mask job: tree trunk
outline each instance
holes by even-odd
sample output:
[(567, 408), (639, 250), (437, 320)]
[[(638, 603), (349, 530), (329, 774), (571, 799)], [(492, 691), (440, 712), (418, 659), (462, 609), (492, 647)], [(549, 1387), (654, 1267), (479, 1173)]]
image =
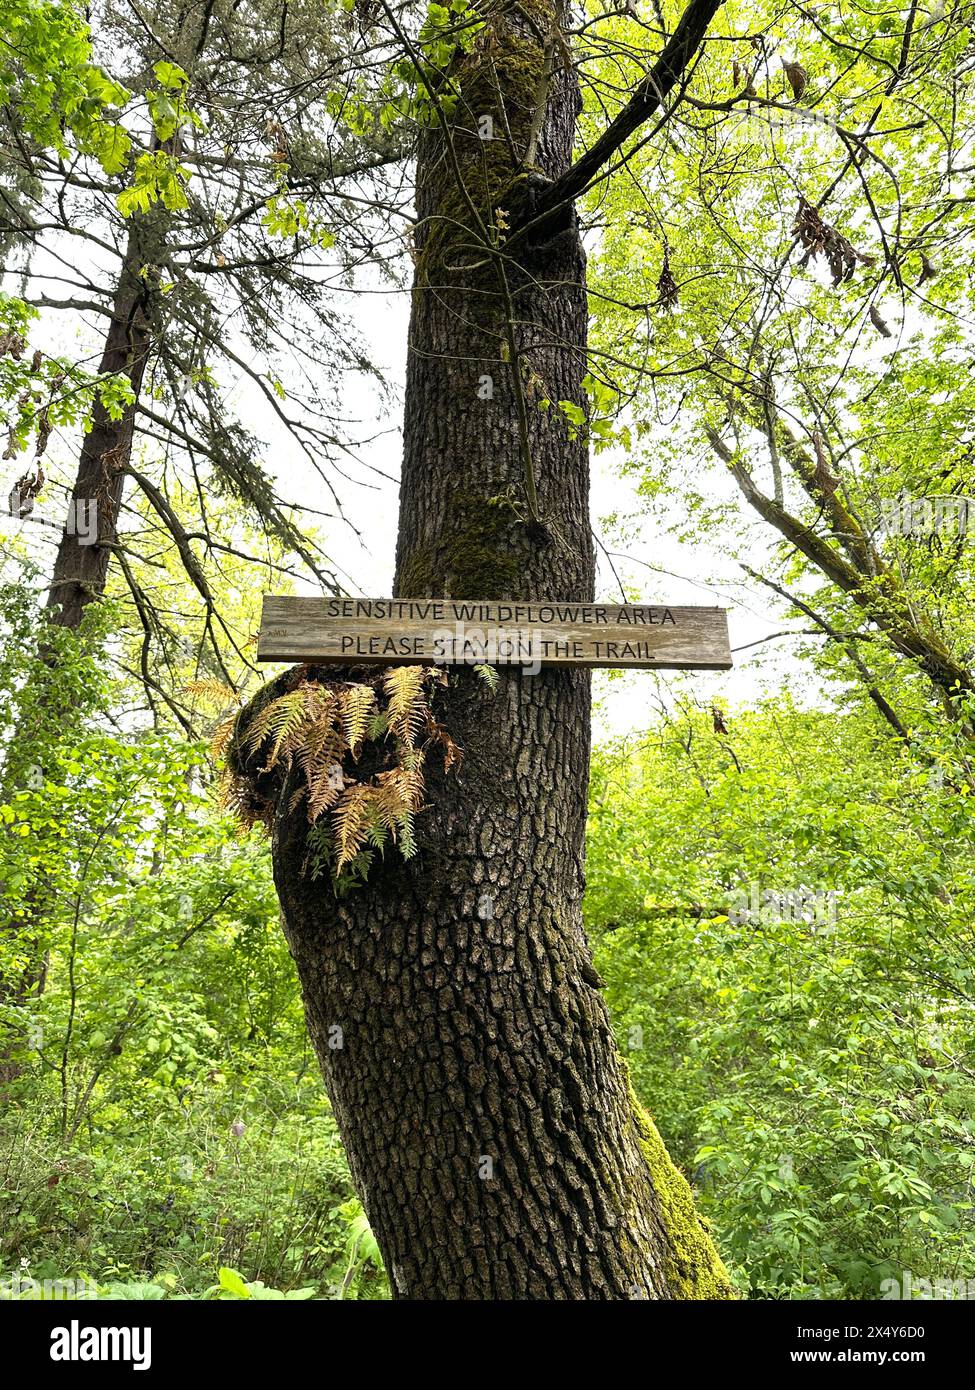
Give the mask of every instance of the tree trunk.
[[(328, 883), (304, 875), (307, 827), (303, 808), (292, 809), (293, 778), (277, 789), (273, 846), (275, 877), (315, 1045), (357, 1186), (397, 1297), (495, 1299), (724, 1298), (734, 1294), (690, 1195), (628, 1085), (582, 928), (583, 858), (590, 732), (588, 675), (583, 671), (502, 669), (496, 693), (470, 671), (453, 676), (440, 717), (466, 752), (459, 772), (428, 774), (427, 807), (418, 818), (419, 854), (407, 863), (391, 850), (365, 886), (337, 899)], [(477, 242), (499, 206), (501, 229), (530, 219), (530, 201), (570, 160), (579, 98), (574, 78), (547, 40), (557, 19), (549, 2), (536, 1), (492, 18), (475, 51), (454, 66), (462, 95), (453, 121), (453, 155), (437, 129), (423, 138), (417, 175), (420, 225), (408, 362), (397, 582), (400, 597), (591, 599), (594, 569), (588, 514), (588, 450), (557, 408), (540, 409), (540, 399), (584, 404), (587, 316), (584, 255), (571, 209), (554, 239), (541, 247), (524, 238), (500, 278), (499, 257)], [(551, 83), (543, 77), (547, 47), (555, 56)], [(538, 497), (526, 476), (526, 443)], [(457, 185), (462, 176), (476, 215)]]
[[(115, 419), (96, 396), (92, 409), (91, 426), (83, 438), (65, 526), (58, 547), (47, 597), (47, 618), (54, 627), (78, 631), (88, 605), (104, 596), (112, 553), (118, 538), (118, 518), (123, 496), (125, 476), (131, 460), (139, 398), (153, 344), (153, 276), (164, 256), (168, 217), (160, 205), (131, 218), (98, 374), (126, 376), (135, 400)], [(48, 909), (42, 884), (28, 890), (22, 916), (0, 930), (20, 934), (27, 963), (13, 980), (0, 975), (0, 1001), (22, 1008), (31, 997), (43, 994), (48, 953), (43, 941), (43, 925)], [(47, 721), (56, 728), (70, 722), (66, 698), (56, 679), (58, 660), (56, 645), (41, 632), (38, 653), (50, 676), (41, 695)], [(34, 760), (29, 737), (17, 737), (8, 753), (3, 777), (12, 787), (21, 784)], [(14, 1079), (23, 1071), (16, 1044), (0, 1034), (0, 1087)], [(154, 136), (149, 148), (178, 154), (179, 134), (161, 143)], [(199, 56), (209, 20), (208, 10), (197, 26)]]
[[(84, 438), (66, 525), (58, 547), (48, 598), (48, 616), (53, 625), (74, 630), (80, 627), (86, 606), (104, 594), (125, 473), (132, 447), (135, 407), (129, 407), (119, 419), (112, 419), (99, 401), (95, 401), (91, 429)], [(145, 306), (146, 285), (140, 277), (139, 229), (131, 229), (99, 369), (102, 374), (124, 373), (138, 399), (151, 341)], [(0, 1004), (22, 1009), (43, 993), (48, 949), (42, 928), (49, 908), (42, 882), (28, 889), (19, 917), (3, 926), (3, 932), (18, 936), (25, 963), (13, 976), (0, 975)], [(42, 635), (38, 646), (45, 678), (40, 703), (47, 721), (59, 728), (72, 722), (56, 677), (57, 657), (55, 646)], [(8, 750), (3, 771), (4, 781), (12, 790), (24, 785), (38, 754), (21, 719), (22, 732)], [(21, 1042), (13, 1028), (0, 1031), (0, 1089), (22, 1073)], [(96, 544), (90, 544), (89, 525), (96, 525)]]
[[(69, 520), (59, 544), (48, 597), (50, 616), (54, 624), (74, 630), (80, 626), (87, 605), (104, 594), (113, 545), (117, 538), (117, 523), (126, 469), (130, 461), (137, 405), (130, 406), (115, 420), (97, 399), (92, 412), (92, 427), (84, 437), (69, 510)], [(130, 231), (99, 369), (100, 375), (119, 374), (127, 378), (138, 402), (151, 345), (147, 286), (142, 274), (145, 268), (140, 249), (142, 229), (135, 224)], [(70, 524), (73, 518), (91, 517), (97, 529), (93, 545), (83, 526)]]
[[(96, 398), (90, 431), (84, 436), (66, 524), (58, 547), (47, 601), (48, 617), (53, 626), (78, 630), (88, 605), (104, 595), (127, 467), (131, 458), (136, 411), (134, 404), (115, 420)], [(100, 374), (126, 375), (138, 401), (152, 342), (148, 310), (150, 292), (142, 275), (156, 215), (139, 218), (130, 229), (99, 367)], [(0, 1003), (22, 1009), (44, 990), (48, 946), (44, 939), (44, 924), (50, 908), (42, 882), (28, 889), (19, 917), (0, 928), (6, 934), (17, 934), (25, 962), (13, 977), (0, 975)], [(71, 727), (71, 713), (57, 678), (57, 647), (41, 633), (39, 651), (45, 678), (39, 701), (46, 721), (55, 728)], [(4, 782), (12, 789), (23, 785), (37, 756), (27, 727), (8, 750), (3, 771)], [(16, 1079), (22, 1071), (21, 1042), (12, 1028), (0, 1031), (0, 1089)], [(91, 526), (95, 527), (95, 543), (91, 543)]]
[[(128, 378), (135, 402), (115, 420), (97, 399), (93, 407), (91, 428), (84, 438), (70, 506), (75, 510), (96, 507), (96, 544), (83, 543), (77, 526), (67, 526), (58, 549), (48, 597), (49, 616), (56, 625), (77, 630), (89, 603), (104, 596), (112, 550), (118, 538), (118, 520), (127, 469), (130, 465), (138, 406), (146, 369), (153, 347), (154, 317), (159, 301), (154, 282), (168, 256), (167, 239), (171, 219), (159, 200), (151, 209), (131, 216), (108, 329), (99, 366), (101, 375), (118, 374)], [(212, 14), (212, 4), (181, 6), (169, 16), (168, 43), (159, 52), (182, 63), (191, 77), (204, 50)], [(149, 152), (180, 156), (182, 135), (179, 129), (163, 141), (153, 132), (149, 142)]]

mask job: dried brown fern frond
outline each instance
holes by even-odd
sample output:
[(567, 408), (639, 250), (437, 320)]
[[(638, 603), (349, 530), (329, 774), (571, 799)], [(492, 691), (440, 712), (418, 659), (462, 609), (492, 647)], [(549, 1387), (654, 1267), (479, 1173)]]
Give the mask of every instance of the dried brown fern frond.
[(258, 824), (268, 825), (268, 808), (256, 800), (251, 784), (244, 778), (234, 775), (228, 766), (220, 780), (217, 799), (220, 809), (229, 813), (237, 820), (243, 832)]
[(231, 704), (239, 707), (241, 701), (239, 693), (232, 687), (217, 678), (207, 677), (187, 683), (181, 689), (181, 693), (209, 705), (217, 711), (221, 711)]
[(359, 755), (360, 747), (366, 736), (370, 719), (376, 711), (376, 692), (370, 685), (354, 684), (347, 687), (340, 696), (341, 715), (349, 747), (354, 757)]
[(332, 691), (324, 692), (328, 696), (317, 719), (305, 729), (300, 747), (296, 751), (296, 760), (304, 779), (304, 785), (295, 795), (294, 802), (300, 799), (300, 794), (306, 794), (308, 799), (307, 813), (310, 822), (314, 823), (323, 811), (332, 806), (346, 784), (341, 760), (350, 751), (339, 716), (339, 703)]
[(457, 765), (461, 762), (463, 755), (462, 749), (458, 746), (444, 725), (436, 720), (431, 711), (427, 709), (425, 716), (425, 721), (429, 742), (438, 744), (442, 747), (444, 756), (444, 770), (449, 772), (453, 766)]
[(354, 781), (352, 777), (347, 778), (342, 763), (343, 754), (348, 751), (340, 737), (335, 736), (332, 743), (324, 745), (315, 758), (309, 761), (305, 769), (307, 795), (308, 799), (307, 814), (310, 822), (314, 823), (323, 812), (333, 806), (344, 791), (348, 783)]
[(399, 765), (377, 775), (375, 804), (377, 813), (385, 826), (395, 835), (396, 829), (405, 818), (418, 810), (422, 802), (424, 786), (422, 774), (419, 767), (409, 768)]
[(270, 702), (254, 720), (247, 732), (245, 744), (248, 753), (253, 754), (266, 742), (271, 741), (271, 747), (267, 755), (264, 771), (271, 771), (278, 763), (283, 751), (287, 754), (293, 745), (295, 736), (308, 721), (308, 711), (305, 687), (301, 686)]
[[(382, 671), (370, 682), (323, 682), (307, 676), (307, 667), (295, 673), (296, 685), (257, 709), (240, 736), (233, 771), (228, 770), (224, 801), (246, 824), (269, 823), (274, 807), (247, 789), (277, 768), (300, 772), (300, 783), (290, 795), (289, 812), (305, 801), (307, 817), (318, 838), (310, 855), (317, 875), (327, 865), (337, 886), (362, 882), (375, 851), (391, 840), (406, 859), (415, 854), (414, 817), (423, 805), (425, 755), (433, 743), (443, 747), (446, 770), (458, 762), (462, 753), (430, 709), (430, 688), (447, 682), (445, 671), (415, 666)], [(222, 747), (230, 747), (239, 717), (237, 710), (221, 729)], [(354, 770), (368, 744), (372, 748), (365, 777)], [(416, 746), (422, 731), (429, 735), (423, 747)], [(247, 773), (240, 768), (251, 759)]]
[(215, 762), (222, 762), (225, 757), (231, 740), (239, 713), (236, 709), (218, 723), (210, 738), (210, 752)]
[(336, 867), (337, 874), (341, 874), (342, 870), (366, 844), (366, 832), (369, 805), (374, 789), (362, 784), (356, 784), (346, 791), (333, 814), (333, 820), (338, 848)]
[[(337, 783), (326, 779), (318, 781), (312, 790), (305, 790), (308, 798), (308, 820), (314, 824), (324, 812), (331, 809), (339, 799), (345, 789), (344, 781)], [(343, 775), (339, 766), (339, 776)]]
[(217, 722), (210, 735), (210, 752), (215, 761), (221, 761), (227, 750), (241, 703), (238, 692), (221, 680), (208, 677), (190, 682), (183, 686), (180, 693), (209, 707), (219, 713), (230, 708), (230, 712)]
[(412, 748), (424, 720), (424, 715), (428, 707), (424, 686), (425, 670), (420, 666), (402, 666), (390, 670), (386, 675), (383, 683), (388, 702), (387, 711), (390, 732)]

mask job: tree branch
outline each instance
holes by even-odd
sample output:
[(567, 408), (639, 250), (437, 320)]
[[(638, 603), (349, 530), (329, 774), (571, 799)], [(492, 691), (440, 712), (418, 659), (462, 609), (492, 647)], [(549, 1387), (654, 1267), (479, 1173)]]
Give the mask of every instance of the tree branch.
[(530, 222), (517, 230), (524, 232), (529, 224), (536, 233), (542, 224), (565, 204), (573, 201), (582, 194), (602, 167), (635, 131), (654, 114), (680, 79), (699, 49), (707, 29), (724, 0), (690, 0), (674, 32), (651, 70), (635, 89), (628, 103), (591, 147), (566, 172), (542, 192), (531, 211)]

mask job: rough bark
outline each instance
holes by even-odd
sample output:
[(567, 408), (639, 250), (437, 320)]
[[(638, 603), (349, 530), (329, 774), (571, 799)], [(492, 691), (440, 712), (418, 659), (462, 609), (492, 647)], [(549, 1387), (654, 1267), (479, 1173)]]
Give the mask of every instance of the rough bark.
[[(126, 471), (131, 456), (136, 414), (135, 404), (114, 420), (99, 400), (95, 402), (90, 430), (84, 437), (70, 506), (82, 508), (82, 516), (93, 504), (97, 521), (96, 544), (84, 543), (79, 527), (66, 527), (58, 548), (48, 598), (50, 617), (57, 625), (71, 629), (80, 627), (86, 605), (104, 595)], [(145, 236), (137, 225), (130, 232), (99, 367), (100, 375), (121, 375), (127, 378), (138, 401), (152, 341), (148, 309), (148, 288), (142, 272), (146, 269), (139, 244)]]
[[(48, 596), (48, 617), (53, 625), (74, 630), (80, 628), (87, 605), (103, 595), (115, 537), (124, 476), (132, 448), (135, 408), (130, 408), (118, 419), (112, 419), (100, 402), (95, 401), (90, 432), (84, 436), (70, 507), (81, 509), (76, 516), (97, 519), (97, 544), (82, 544), (82, 526), (66, 525), (59, 543)], [(102, 374), (125, 374), (138, 398), (152, 339), (145, 309), (146, 284), (140, 276), (139, 230), (134, 228), (130, 234), (99, 369)], [(0, 1003), (23, 1009), (44, 990), (47, 951), (42, 927), (47, 910), (43, 885), (38, 884), (28, 892), (21, 916), (3, 926), (4, 933), (16, 933), (26, 962), (13, 978), (0, 977)], [(42, 635), (39, 652), (45, 667), (53, 673), (43, 690), (45, 716), (55, 728), (70, 718), (54, 670), (57, 666), (56, 646)], [(8, 750), (3, 772), (5, 782), (12, 787), (22, 786), (37, 757), (32, 740), (24, 732)], [(0, 1038), (0, 1087), (6, 1086), (21, 1073), (20, 1041), (6, 1028)]]
[[(135, 213), (130, 221), (99, 369), (100, 374), (127, 377), (135, 402), (115, 420), (97, 399), (92, 412), (91, 427), (83, 440), (70, 506), (97, 507), (97, 543), (82, 544), (76, 528), (66, 527), (58, 549), (48, 596), (49, 617), (56, 625), (74, 630), (80, 626), (88, 604), (104, 595), (112, 552), (118, 537), (118, 517), (132, 452), (138, 406), (155, 333), (159, 330), (156, 282), (168, 254), (166, 242), (170, 218), (163, 205), (157, 202), (148, 212)], [(169, 44), (162, 51), (193, 74), (204, 51), (212, 17), (212, 4), (178, 6), (171, 19)], [(179, 156), (182, 136), (179, 130), (162, 141), (153, 133), (149, 143), (150, 151)]]
[[(491, 1299), (719, 1298), (733, 1296), (725, 1272), (681, 1178), (630, 1090), (582, 928), (583, 856), (590, 732), (588, 674), (550, 669), (534, 675), (502, 668), (496, 693), (466, 671), (453, 678), (439, 714), (466, 752), (460, 772), (428, 776), (427, 807), (418, 818), (419, 854), (405, 863), (391, 850), (365, 886), (337, 899), (328, 884), (305, 874), (307, 818), (293, 803), (294, 780), (259, 790), (274, 802), (273, 868), (309, 1025), (357, 1186), (397, 1297)], [(477, 240), (498, 206), (511, 226), (530, 198), (569, 163), (579, 99), (574, 80), (557, 59), (550, 84), (543, 75), (544, 51), (555, 17), (549, 4), (536, 0), (494, 19), (478, 49), (455, 70), (464, 97), (453, 120), (453, 157), (440, 130), (425, 137), (419, 158), (417, 268), (409, 346), (397, 579), (400, 596), (589, 599), (594, 585), (585, 441), (571, 436), (560, 411), (539, 409), (539, 398), (582, 404), (587, 320), (584, 255), (573, 216), (551, 242), (519, 247), (501, 282), (497, 261)], [(474, 133), (481, 114), (493, 116), (495, 140), (482, 142)], [(526, 483), (526, 441), (537, 488), (537, 507)], [(521, 165), (536, 129), (535, 169)], [(546, 101), (540, 129), (532, 119), (538, 94)]]

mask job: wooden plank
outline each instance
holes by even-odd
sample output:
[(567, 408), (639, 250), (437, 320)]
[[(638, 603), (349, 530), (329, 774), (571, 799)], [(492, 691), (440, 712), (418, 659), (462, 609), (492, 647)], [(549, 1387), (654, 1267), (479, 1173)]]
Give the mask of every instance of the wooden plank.
[(729, 669), (732, 665), (725, 609), (716, 608), (651, 605), (584, 604), (567, 601), (499, 602), (331, 598), (265, 595), (257, 660), (290, 662), (467, 665), (478, 662), (538, 669), (539, 665), (658, 669)]

